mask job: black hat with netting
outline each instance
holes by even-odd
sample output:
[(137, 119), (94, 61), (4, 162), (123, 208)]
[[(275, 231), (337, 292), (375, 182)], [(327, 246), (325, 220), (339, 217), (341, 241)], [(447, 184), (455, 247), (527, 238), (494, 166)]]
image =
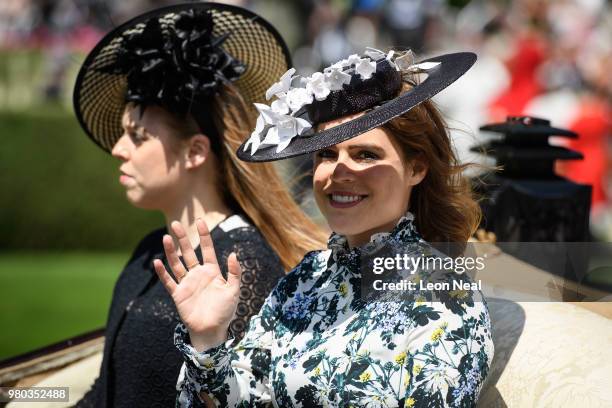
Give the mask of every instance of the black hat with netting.
[(77, 77), (73, 100), (76, 115), (85, 132), (108, 153), (123, 133), (121, 119), (127, 103), (131, 102), (142, 105), (158, 105), (172, 112), (180, 114), (191, 113), (205, 133), (214, 133), (213, 125), (199, 114), (209, 112), (212, 100), (223, 84), (231, 82), (239, 91), (247, 104), (265, 101), (265, 91), (292, 65), (288, 49), (280, 35), (273, 26), (257, 14), (239, 7), (215, 3), (189, 3), (160, 8), (136, 17), (114, 29), (103, 38), (86, 58)]

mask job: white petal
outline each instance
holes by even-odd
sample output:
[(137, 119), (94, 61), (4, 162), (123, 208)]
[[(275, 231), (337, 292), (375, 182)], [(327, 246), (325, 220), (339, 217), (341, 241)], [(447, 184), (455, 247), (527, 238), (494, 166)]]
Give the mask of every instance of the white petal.
[(359, 63), (361, 59), (359, 55), (355, 54), (351, 54), (347, 59), (347, 63), (350, 65), (355, 65)]
[(350, 83), (351, 77), (352, 76), (337, 69), (335, 69), (326, 74), (326, 81), (329, 85), (329, 89), (333, 91), (342, 89), (342, 85)]
[(271, 109), (275, 112), (281, 114), (285, 114), (289, 113), (289, 107), (287, 103), (286, 102), (285, 98), (280, 98), (271, 103)]
[(290, 138), (278, 144), (276, 151), (276, 153), (280, 153), (281, 152), (291, 143), (292, 139), (293, 138)]
[(410, 66), (412, 66), (414, 62), (414, 55), (411, 50), (408, 50), (408, 51), (399, 57), (395, 58), (394, 63), (395, 61), (396, 67), (397, 69), (401, 71), (405, 71), (409, 70)]
[(275, 127), (271, 127), (268, 131), (266, 136), (262, 142), (262, 144), (270, 144), (275, 145), (279, 143), (278, 129)]
[(296, 119), (297, 129), (297, 134), (299, 135), (303, 134), (303, 132), (311, 128), (312, 127), (311, 123), (304, 119), (300, 118), (294, 118)]
[(411, 71), (426, 71), (431, 69), (439, 65), (441, 63), (439, 62), (425, 62), (420, 64), (412, 65), (410, 68)]
[(292, 76), (296, 71), (295, 68), (291, 68), (283, 74), (278, 82), (272, 85), (266, 92), (266, 99), (269, 100), (275, 95), (279, 93), (286, 92), (289, 88), (291, 84)]
[(385, 53), (375, 48), (370, 47), (366, 47), (365, 55), (376, 61), (380, 59), (385, 58)]
[(268, 107), (264, 110), (260, 110), (260, 116), (262, 117), (266, 124), (269, 124), (274, 125), (281, 119), (283, 115), (281, 115), (273, 111)]
[(256, 122), (256, 126), (253, 133), (254, 135), (255, 133), (259, 134), (263, 131), (265, 126), (265, 122), (264, 118), (260, 115), (259, 115)]
[(363, 80), (369, 79), (376, 70), (376, 62), (372, 61), (368, 59), (363, 59), (355, 66), (355, 71), (360, 75)]

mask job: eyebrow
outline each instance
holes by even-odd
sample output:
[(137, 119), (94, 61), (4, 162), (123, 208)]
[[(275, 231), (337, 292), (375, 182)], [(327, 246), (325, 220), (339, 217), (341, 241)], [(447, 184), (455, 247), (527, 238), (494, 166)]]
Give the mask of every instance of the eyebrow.
[(363, 144), (358, 144), (349, 146), (348, 148), (349, 150), (364, 149), (381, 150), (381, 147), (375, 144), (361, 143)]

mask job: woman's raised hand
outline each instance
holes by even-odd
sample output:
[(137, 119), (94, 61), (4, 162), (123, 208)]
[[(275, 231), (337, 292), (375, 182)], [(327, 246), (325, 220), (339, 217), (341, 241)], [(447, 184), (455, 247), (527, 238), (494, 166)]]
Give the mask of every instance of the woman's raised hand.
[(188, 328), (192, 344), (199, 352), (220, 344), (227, 339), (227, 331), (238, 304), (241, 278), (241, 268), (234, 253), (228, 257), (228, 273), (227, 280), (223, 278), (217, 260), (208, 228), (203, 220), (197, 219), (196, 224), (200, 239), (200, 244), (203, 260), (202, 265), (198, 260), (187, 235), (181, 224), (175, 221), (170, 225), (177, 239), (185, 265), (181, 261), (177, 253), (172, 237), (168, 235), (163, 236), (163, 244), (168, 263), (178, 283), (172, 278), (160, 260), (154, 260), (154, 267), (161, 281), (170, 294), (174, 301), (181, 319)]

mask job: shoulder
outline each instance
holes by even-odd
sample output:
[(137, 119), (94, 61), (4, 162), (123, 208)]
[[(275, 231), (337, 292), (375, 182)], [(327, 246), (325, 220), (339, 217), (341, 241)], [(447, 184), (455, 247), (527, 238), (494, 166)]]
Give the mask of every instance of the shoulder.
[(239, 214), (235, 214), (230, 216), (218, 224), (211, 232), (213, 240), (218, 239), (230, 239), (235, 242), (244, 241), (265, 241), (259, 230), (243, 215)]

